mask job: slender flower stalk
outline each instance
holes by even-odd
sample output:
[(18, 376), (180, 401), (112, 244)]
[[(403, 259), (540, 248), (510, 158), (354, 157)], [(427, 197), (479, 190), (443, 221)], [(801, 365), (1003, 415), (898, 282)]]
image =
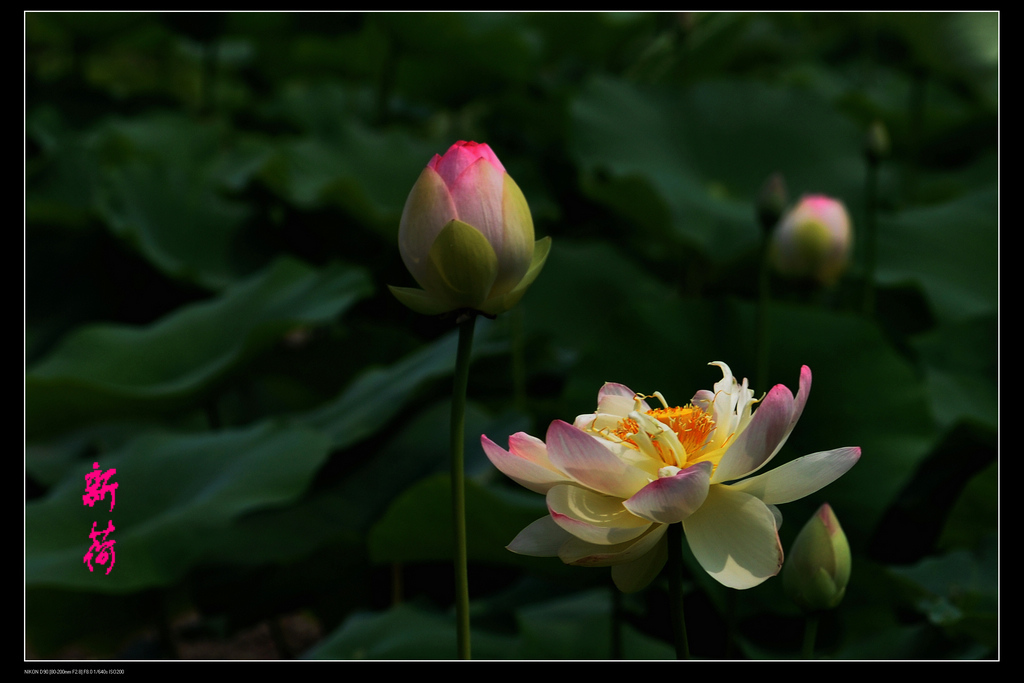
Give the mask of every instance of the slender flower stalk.
[(802, 653), (803, 659), (810, 660), (814, 658), (814, 650), (819, 619), (819, 613), (811, 613), (806, 616), (804, 637)]
[(769, 241), (767, 237), (763, 237), (759, 257), (759, 290), (756, 317), (755, 348), (756, 366), (756, 380), (758, 386), (764, 386), (767, 381), (769, 365), (770, 336), (769, 323), (770, 291), (769, 254)]
[(922, 166), (922, 155), (929, 75), (928, 71), (922, 66), (913, 65), (910, 70), (910, 85), (907, 116), (909, 124), (906, 130), (906, 147), (909, 163), (904, 166), (905, 170), (903, 195), (903, 203), (911, 203), (916, 200), (919, 177)]
[(471, 659), (471, 649), (468, 584), (468, 561), (466, 529), (464, 456), (465, 411), (469, 369), (476, 315), (471, 315), (459, 323), (459, 339), (452, 396), (451, 417), (451, 472), (453, 527), (455, 547), (456, 617), (457, 649), (459, 659)]
[(683, 529), (681, 523), (670, 524), (667, 531), (668, 553), (667, 565), (670, 590), (671, 614), (673, 629), (674, 644), (676, 649), (676, 659), (690, 659), (690, 654), (683, 606), (682, 569), (682, 551)]
[(738, 598), (738, 591), (732, 591), (727, 594), (726, 619), (726, 634), (725, 659), (732, 659), (737, 649), (737, 620)]
[(610, 655), (610, 659), (615, 660), (620, 660), (623, 658), (622, 653), (622, 627), (624, 618), (622, 593), (613, 585), (610, 586), (612, 605), (611, 626)]
[(756, 313), (755, 348), (756, 370), (755, 380), (758, 386), (763, 386), (767, 383), (769, 348), (770, 343), (768, 314), (770, 305), (770, 252), (771, 234), (783, 214), (787, 200), (787, 190), (783, 176), (779, 173), (774, 173), (765, 182), (761, 189), (757, 203), (757, 215), (761, 236), (758, 259), (759, 265), (758, 303)]
[(397, 562), (391, 564), (391, 603), (392, 607), (399, 605), (403, 602), (403, 587), (402, 564)]
[(475, 319), (480, 314), (493, 317), (514, 307), (543, 268), (551, 243), (550, 237), (535, 242), (533, 223), (527, 200), (488, 145), (458, 140), (443, 156), (435, 155), (424, 168), (409, 194), (400, 221), (398, 240), (402, 260), (421, 288), (389, 286), (393, 294), (407, 307), (420, 314), (453, 316), (460, 331), (451, 403), (451, 487), (455, 552), (454, 563), (456, 590), (457, 647), (459, 659), (471, 659), (465, 496), (464, 453), (465, 410), (468, 376)]
[(874, 280), (876, 265), (876, 246), (877, 240), (875, 214), (877, 187), (878, 164), (868, 161), (865, 186), (865, 230), (866, 234), (865, 269), (863, 308), (865, 314), (869, 316), (873, 315), (874, 309)]
[(880, 121), (876, 121), (869, 130), (865, 145), (866, 169), (865, 192), (865, 264), (863, 310), (866, 315), (871, 316), (874, 310), (874, 286), (877, 252), (877, 210), (878, 176), (881, 160), (888, 154), (889, 142), (887, 130)]
[(522, 306), (517, 306), (510, 311), (511, 323), (511, 368), (513, 384), (513, 404), (517, 410), (526, 412), (526, 384), (525, 341), (524, 318)]

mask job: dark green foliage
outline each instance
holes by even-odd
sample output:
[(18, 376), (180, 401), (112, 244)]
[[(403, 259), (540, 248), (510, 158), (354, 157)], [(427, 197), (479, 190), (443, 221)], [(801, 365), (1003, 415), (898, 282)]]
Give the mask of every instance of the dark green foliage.
[[(312, 658), (446, 659), (455, 657), (447, 468), (449, 387), (455, 349), (452, 321), (417, 317), (394, 300), (385, 285), (411, 286), (395, 240), (406, 195), (429, 158), (460, 139), (490, 143), (531, 204), (538, 237), (552, 236), (551, 258), (517, 310), (478, 325), (467, 418), (468, 528), (475, 659), (606, 659), (616, 630), (624, 659), (672, 659), (665, 582), (615, 601), (607, 569), (584, 569), (504, 550), (519, 529), (546, 513), (542, 498), (505, 481), (480, 452), (481, 432), (503, 446), (516, 430), (543, 436), (549, 422), (591, 412), (601, 383), (611, 381), (682, 404), (721, 376), (706, 364), (720, 360), (753, 381), (759, 249), (758, 192), (771, 173), (781, 172), (792, 201), (809, 192), (844, 200), (854, 225), (854, 258), (842, 281), (827, 292), (773, 278), (767, 382), (795, 387), (802, 363), (815, 373), (812, 397), (778, 462), (841, 446), (862, 446), (862, 459), (845, 477), (806, 499), (782, 506), (784, 548), (821, 502), (831, 503), (853, 547), (853, 575), (843, 604), (820, 620), (818, 654), (854, 659), (995, 658), (998, 652), (998, 14), (441, 13), (26, 13), (25, 281), (25, 617), (29, 657), (171, 657), (189, 637), (229, 643), (247, 629), (302, 613), (320, 632), (291, 654)], [(799, 655), (802, 623), (775, 580), (732, 596), (688, 558), (685, 604), (696, 658), (792, 658)], [(876, 120), (885, 123), (892, 146), (879, 168), (874, 314), (864, 315), (865, 134)], [(92, 522), (116, 524), (116, 567), (89, 572), (83, 563)], [(117, 505), (82, 506), (83, 478), (94, 462), (117, 471)]]

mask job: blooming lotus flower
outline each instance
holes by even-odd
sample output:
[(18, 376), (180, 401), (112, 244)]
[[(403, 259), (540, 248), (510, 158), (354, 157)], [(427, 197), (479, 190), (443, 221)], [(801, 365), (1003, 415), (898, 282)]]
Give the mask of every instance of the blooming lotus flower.
[(851, 250), (852, 240), (851, 222), (845, 207), (842, 202), (823, 195), (809, 195), (804, 198), (782, 218), (772, 237), (770, 256), (771, 262), (779, 273), (788, 277), (815, 279), (825, 285), (833, 284), (846, 268)]
[(842, 599), (851, 574), (851, 553), (847, 539), (831, 507), (826, 503), (814, 514), (801, 530), (792, 546), (789, 558), (783, 571), (783, 586), (788, 596), (806, 612), (834, 608)]
[[(724, 376), (711, 391), (699, 390), (686, 407), (669, 407), (658, 392), (653, 397), (636, 394), (621, 384), (607, 383), (599, 390), (597, 412), (578, 416), (572, 425), (558, 420), (550, 423), (545, 442), (521, 432), (510, 436), (508, 451), (482, 435), (484, 452), (497, 468), (525, 488), (545, 494), (549, 513), (523, 530), (507, 548), (516, 553), (537, 556), (556, 556), (569, 565), (612, 566), (612, 579), (625, 593), (641, 589), (657, 575), (667, 559), (666, 525), (681, 522), (691, 550), (702, 567), (721, 584), (738, 589), (752, 588), (780, 571), (784, 554), (777, 533), (782, 517), (775, 505), (802, 498), (837, 479), (858, 461), (861, 449), (853, 447), (811, 454), (755, 476), (781, 449), (803, 411), (811, 386), (811, 371), (802, 367), (797, 396), (780, 383), (758, 402), (745, 381), (738, 383), (725, 363), (716, 362)], [(651, 408), (647, 398), (658, 398), (662, 407)]]
[(399, 247), (403, 262), (422, 288), (390, 287), (395, 296), (405, 305), (417, 312), (431, 315), (466, 309), (493, 316), (514, 306), (540, 272), (550, 248), (550, 237), (534, 242), (534, 229), (529, 207), (522, 193), (488, 145), (459, 140), (443, 156), (435, 155), (413, 186), (404, 208), (399, 228)]

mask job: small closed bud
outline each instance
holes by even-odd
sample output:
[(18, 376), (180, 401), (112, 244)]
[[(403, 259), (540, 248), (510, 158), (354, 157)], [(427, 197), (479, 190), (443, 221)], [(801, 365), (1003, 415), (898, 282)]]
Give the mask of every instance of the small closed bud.
[(783, 586), (787, 596), (807, 613), (836, 607), (842, 601), (851, 573), (851, 555), (848, 541), (831, 507), (827, 503), (822, 505), (801, 530), (791, 548), (783, 568)]
[(882, 121), (877, 120), (872, 123), (865, 137), (865, 152), (869, 160), (873, 163), (877, 163), (882, 159), (888, 156), (890, 148), (890, 141), (887, 129)]
[(852, 230), (849, 216), (842, 202), (823, 195), (807, 195), (784, 216), (773, 233), (769, 256), (773, 267), (781, 274), (790, 278), (816, 280), (826, 286), (834, 284), (847, 267), (852, 245)]
[(770, 233), (784, 213), (788, 200), (788, 194), (784, 178), (781, 173), (776, 172), (767, 179), (762, 186), (758, 196), (757, 205), (757, 213), (759, 222), (766, 233)]
[(493, 317), (515, 305), (542, 269), (550, 247), (550, 237), (534, 242), (534, 229), (529, 207), (521, 191), (488, 145), (459, 140), (442, 156), (435, 154), (412, 188), (401, 217), (399, 233), (399, 248), (404, 263), (422, 289), (390, 286), (390, 290), (403, 304), (420, 313), (432, 315), (457, 311), (482, 313)]

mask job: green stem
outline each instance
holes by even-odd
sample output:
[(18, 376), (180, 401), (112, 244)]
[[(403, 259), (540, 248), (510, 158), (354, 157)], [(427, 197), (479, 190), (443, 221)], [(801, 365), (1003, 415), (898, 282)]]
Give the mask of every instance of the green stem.
[(451, 469), (452, 503), (455, 545), (455, 598), (458, 659), (470, 659), (470, 635), (465, 498), (464, 452), (465, 409), (468, 377), (475, 319), (475, 315), (471, 314), (459, 323), (459, 338), (453, 387), (451, 410)]
[(214, 109), (214, 87), (217, 74), (219, 41), (215, 39), (211, 39), (201, 45), (202, 53), (202, 65), (200, 75), (200, 91), (198, 96), (199, 100), (197, 109), (200, 114), (212, 113)]
[(863, 307), (865, 315), (872, 316), (874, 308), (874, 285), (876, 264), (877, 242), (876, 211), (877, 203), (878, 161), (873, 159), (868, 159), (865, 187), (865, 231), (866, 235), (865, 246), (865, 283)]
[(809, 660), (814, 658), (813, 654), (819, 618), (818, 613), (812, 613), (807, 615), (805, 625), (805, 630), (803, 648), (803, 658)]
[(770, 302), (769, 242), (768, 234), (766, 232), (762, 237), (762, 243), (759, 256), (759, 294), (756, 315), (755, 347), (756, 361), (756, 382), (755, 387), (763, 388), (767, 386), (769, 347), (770, 343), (768, 313)]
[(610, 659), (615, 660), (622, 660), (622, 625), (624, 616), (621, 591), (613, 584), (610, 588), (612, 595), (611, 641), (610, 653)]
[(384, 41), (385, 54), (377, 82), (376, 103), (376, 123), (385, 124), (389, 118), (389, 105), (397, 71), (398, 59), (398, 49), (393, 36), (389, 34)]
[(523, 305), (521, 302), (509, 312), (511, 327), (511, 367), (513, 378), (514, 405), (517, 410), (525, 412), (526, 408), (526, 382), (525, 341), (523, 315)]
[(726, 653), (726, 659), (731, 659), (735, 656), (738, 649), (736, 645), (737, 636), (736, 619), (738, 604), (738, 590), (730, 590), (727, 594), (726, 623), (727, 630)]
[(179, 653), (172, 623), (172, 611), (171, 596), (167, 590), (154, 590), (147, 592), (143, 598), (144, 603), (156, 613), (158, 621), (157, 625), (159, 645), (165, 659), (181, 659)]
[(209, 428), (212, 430), (217, 431), (222, 428), (222, 423), (218, 406), (217, 397), (212, 397), (206, 401), (205, 406), (204, 405)]
[(682, 573), (682, 545), (683, 531), (681, 523), (670, 524), (667, 532), (668, 554), (668, 565), (671, 611), (674, 642), (676, 650), (676, 659), (690, 659), (690, 653), (688, 643), (683, 606)]
[(913, 202), (917, 193), (918, 175), (920, 167), (926, 105), (926, 95), (927, 73), (924, 68), (914, 66), (911, 73), (911, 84), (909, 104), (909, 128), (907, 132), (910, 161), (906, 176), (904, 203)]
[(281, 617), (275, 615), (267, 620), (269, 630), (272, 642), (273, 642), (278, 653), (279, 659), (295, 659), (294, 654), (287, 642), (281, 623)]
[(394, 606), (400, 605), (403, 601), (403, 584), (402, 567), (401, 563), (396, 562), (391, 565), (392, 572), (391, 573), (391, 605)]

